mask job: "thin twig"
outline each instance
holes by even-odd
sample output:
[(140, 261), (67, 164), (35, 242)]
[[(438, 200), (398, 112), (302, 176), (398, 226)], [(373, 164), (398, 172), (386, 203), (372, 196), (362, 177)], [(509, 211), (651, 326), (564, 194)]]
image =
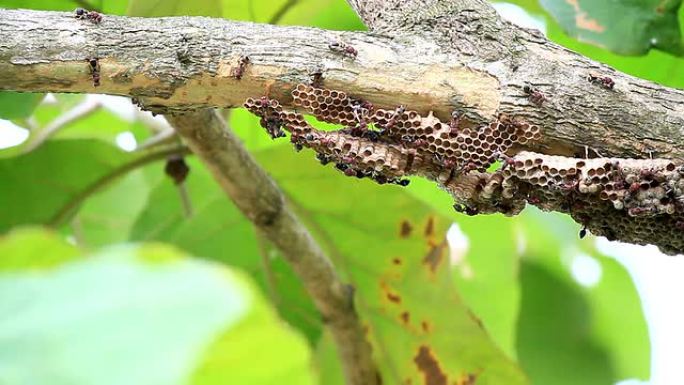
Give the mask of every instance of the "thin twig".
[(95, 100), (87, 99), (60, 115), (52, 121), (43, 129), (39, 129), (34, 137), (30, 138), (23, 150), (26, 153), (34, 150), (51, 137), (69, 125), (69, 124), (93, 113), (101, 108), (101, 103)]
[(179, 197), (182, 203), (184, 218), (188, 219), (192, 217), (194, 213), (190, 197), (185, 182), (177, 185), (177, 189), (179, 193)]
[(281, 6), (271, 18), (268, 22), (270, 24), (277, 24), (292, 7), (297, 4), (298, 0), (289, 0)]
[(341, 280), (327, 256), (286, 202), (282, 192), (275, 183), (255, 161), (239, 140), (228, 128), (224, 120), (214, 110), (199, 110), (199, 111), (167, 116), (167, 120), (172, 124), (194, 152), (205, 163), (225, 192), (242, 212), (282, 253), (285, 260), (290, 264), (311, 297), (337, 344), (348, 385), (379, 385), (379, 374), (371, 355), (371, 347), (365, 337), (361, 323), (353, 305), (351, 292)]
[(93, 182), (75, 195), (60, 208), (47, 223), (50, 227), (57, 227), (65, 223), (74, 213), (86, 199), (120, 177), (131, 171), (156, 161), (163, 160), (172, 155), (187, 155), (191, 153), (186, 146), (175, 146), (174, 147), (161, 149), (149, 153), (145, 155), (123, 164)]

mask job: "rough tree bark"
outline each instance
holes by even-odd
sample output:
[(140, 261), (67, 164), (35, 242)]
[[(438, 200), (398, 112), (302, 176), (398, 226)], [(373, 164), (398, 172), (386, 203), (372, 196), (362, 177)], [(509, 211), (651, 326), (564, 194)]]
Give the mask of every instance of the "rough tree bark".
[[(340, 168), (384, 182), (418, 174), (436, 181), (456, 198), (458, 208), (470, 214), (489, 212), (517, 213), (527, 203), (570, 214), (594, 233), (630, 242), (656, 244), (669, 253), (684, 252), (684, 187), (682, 161), (684, 153), (684, 93), (615, 71), (546, 40), (539, 32), (516, 27), (500, 19), (485, 0), (348, 0), (371, 32), (336, 32), (297, 27), (283, 27), (192, 17), (146, 19), (108, 16), (99, 24), (76, 19), (69, 13), (0, 10), (0, 89), (37, 92), (94, 92), (130, 96), (145, 109), (165, 114), (213, 172), (226, 191), (256, 225), (263, 228), (282, 249), (304, 251), (315, 257), (321, 272), (328, 274), (325, 257), (287, 210), (280, 195), (262, 171), (252, 174), (267, 190), (265, 199), (247, 199), (250, 188), (240, 181), (248, 175), (235, 173), (235, 162), (252, 160), (229, 152), (236, 147), (231, 136), (208, 108), (242, 106), (247, 98), (255, 98), (251, 105), (271, 134), (280, 134), (281, 127), (293, 133), (295, 144), (314, 149), (323, 159), (337, 162)], [(321, 111), (301, 103), (303, 98), (336, 89), (345, 94), (338, 107), (352, 108), (355, 115), (354, 122), (339, 118), (339, 111)], [(349, 383), (375, 384), (375, 370), (362, 341), (347, 356), (347, 375), (356, 363), (362, 366), (361, 374)], [(326, 135), (305, 125), (293, 110), (298, 106), (319, 118), (353, 127)], [(343, 303), (338, 279), (332, 273), (329, 299), (316, 300), (322, 313), (343, 316), (329, 307)], [(490, 174), (482, 169), (498, 158), (508, 167)], [(297, 248), (277, 238), (283, 231), (298, 235)], [(298, 271), (312, 291), (320, 289), (311, 273)], [(98, 58), (99, 86), (95, 88), (90, 59)], [(372, 136), (357, 127), (372, 122), (382, 131)], [(474, 155), (485, 141), (488, 154), (473, 165)], [(359, 341), (358, 326), (353, 322), (342, 330), (352, 331), (352, 341)], [(537, 133), (532, 140), (519, 140), (528, 131)], [(502, 135), (514, 138), (509, 145), (501, 146)], [(402, 132), (395, 123), (415, 125)], [(317, 90), (307, 88), (315, 74)], [(340, 52), (347, 45), (359, 54)], [(396, 110), (401, 104), (409, 110), (405, 115)], [(241, 68), (243, 57), (249, 57), (249, 63)], [(296, 267), (300, 258), (289, 258)], [(294, 98), (292, 90), (304, 90)]]

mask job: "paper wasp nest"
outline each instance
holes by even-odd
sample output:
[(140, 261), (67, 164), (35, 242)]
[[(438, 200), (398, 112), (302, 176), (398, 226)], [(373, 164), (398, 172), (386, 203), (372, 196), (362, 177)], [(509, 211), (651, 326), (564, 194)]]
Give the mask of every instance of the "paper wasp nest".
[[(540, 128), (515, 119), (503, 117), (481, 127), (467, 127), (457, 114), (447, 123), (430, 114), (424, 116), (400, 106), (393, 110), (376, 109), (368, 102), (350, 97), (346, 93), (300, 84), (292, 92), (295, 106), (307, 111), (319, 120), (345, 127), (336, 131), (321, 131), (310, 126), (301, 114), (283, 109), (278, 101), (266, 98), (248, 99), (244, 107), (261, 118), (261, 123), (273, 138), (284, 136), (283, 130), (291, 132), (291, 140), (298, 150), (304, 147), (313, 149), (322, 164), (333, 163), (344, 175), (370, 178), (379, 183), (409, 184), (405, 176), (416, 175), (436, 181), (455, 198), (455, 209), (470, 214), (501, 212), (508, 215), (518, 214), (528, 202), (544, 210), (569, 213), (575, 220), (596, 234), (637, 244), (657, 244), (667, 253), (684, 253), (684, 167), (669, 160), (610, 159), (606, 158), (582, 159), (522, 152), (516, 155), (509, 153), (541, 139)], [(503, 164), (497, 171), (486, 171), (498, 160)]]

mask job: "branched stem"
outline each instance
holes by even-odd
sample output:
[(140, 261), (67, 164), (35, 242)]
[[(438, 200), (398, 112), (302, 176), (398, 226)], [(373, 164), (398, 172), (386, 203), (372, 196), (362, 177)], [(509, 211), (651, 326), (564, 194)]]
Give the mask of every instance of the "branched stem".
[(281, 251), (285, 260), (290, 264), (311, 297), (337, 344), (348, 385), (378, 385), (378, 371), (372, 358), (370, 345), (366, 340), (359, 318), (354, 309), (352, 296), (347, 287), (341, 280), (327, 256), (286, 202), (284, 195), (275, 183), (256, 162), (239, 140), (228, 128), (224, 120), (212, 109), (167, 116), (167, 119), (188, 144), (192, 150), (207, 166), (228, 196), (261, 233)]
[(85, 200), (111, 183), (119, 178), (136, 169), (157, 161), (163, 160), (173, 155), (186, 155), (190, 154), (188, 148), (182, 145), (178, 145), (170, 148), (157, 149), (120, 166), (112, 170), (112, 171), (96, 180), (79, 192), (63, 205), (53, 216), (48, 222), (48, 226), (58, 227), (64, 224), (76, 211)]

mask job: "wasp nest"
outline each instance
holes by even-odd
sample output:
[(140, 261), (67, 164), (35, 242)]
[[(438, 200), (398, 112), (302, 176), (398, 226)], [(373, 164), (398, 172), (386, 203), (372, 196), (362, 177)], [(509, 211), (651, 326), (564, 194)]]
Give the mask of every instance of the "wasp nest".
[(656, 244), (666, 253), (675, 254), (684, 252), (684, 166), (664, 159), (628, 159), (610, 158), (580, 159), (523, 152), (512, 158), (508, 158), (501, 169), (494, 173), (470, 175), (464, 180), (447, 184), (445, 188), (465, 203), (461, 209), (470, 214), (494, 212), (517, 214), (528, 202), (546, 211), (557, 211), (570, 214), (576, 221), (595, 234), (604, 236), (611, 240), (619, 240), (636, 244)]
[[(606, 159), (580, 159), (525, 152), (510, 154), (513, 150), (530, 145), (541, 138), (540, 128), (521, 121), (503, 117), (491, 123), (477, 127), (468, 127), (456, 113), (450, 122), (442, 122), (430, 112), (426, 117), (400, 106), (393, 110), (377, 109), (369, 102), (353, 98), (342, 92), (300, 84), (292, 92), (294, 105), (308, 111), (320, 121), (342, 125), (342, 129), (335, 131), (321, 131), (309, 125), (300, 113), (284, 110), (278, 101), (264, 97), (246, 100), (245, 107), (261, 118), (261, 123), (273, 138), (284, 136), (283, 130), (290, 132), (292, 142), (299, 151), (305, 147), (314, 150), (322, 164), (334, 163), (336, 168), (348, 176), (372, 179), (379, 183), (409, 184), (405, 176), (416, 175), (436, 181), (459, 202), (453, 207), (468, 214), (500, 212), (509, 215), (516, 215), (529, 203), (546, 210), (569, 213), (574, 219), (596, 234), (637, 244), (657, 243), (667, 253), (684, 252), (684, 166), (665, 160)], [(486, 172), (497, 160), (503, 164), (496, 172)]]
[(425, 118), (416, 112), (400, 107), (394, 110), (375, 109), (369, 102), (349, 97), (345, 92), (312, 87), (301, 83), (292, 92), (294, 104), (310, 112), (319, 120), (344, 126), (342, 130), (331, 132), (316, 130), (307, 123), (301, 114), (285, 111), (277, 101), (266, 98), (246, 100), (245, 107), (261, 118), (261, 122), (273, 138), (282, 136), (282, 128), (292, 134), (291, 139), (297, 148), (307, 147), (315, 150), (322, 163), (334, 162), (339, 169), (349, 176), (369, 177), (380, 183), (392, 182), (404, 185), (409, 183), (403, 177), (409, 175), (421, 175), (445, 183), (460, 175), (475, 171), (483, 172), (501, 157), (514, 145), (524, 145), (541, 137), (538, 127), (506, 119), (476, 128), (466, 128), (457, 120), (445, 124), (430, 113)]

